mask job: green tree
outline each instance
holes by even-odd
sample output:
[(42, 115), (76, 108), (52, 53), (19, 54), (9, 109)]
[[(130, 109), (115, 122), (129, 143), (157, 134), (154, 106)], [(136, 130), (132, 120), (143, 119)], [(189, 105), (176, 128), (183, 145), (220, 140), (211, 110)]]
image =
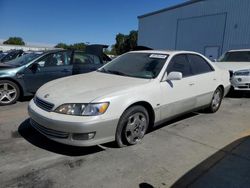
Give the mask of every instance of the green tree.
[(108, 55), (112, 53), (111, 52), (108, 48), (105, 48), (104, 51), (104, 53)]
[(68, 45), (64, 43), (59, 43), (54, 47), (56, 48), (71, 49), (76, 50), (80, 50), (84, 51), (86, 47), (86, 44), (84, 43), (77, 43)]
[(130, 30), (129, 39), (129, 46), (130, 50), (135, 48), (137, 46), (138, 32), (139, 31), (132, 30), (131, 32)]
[(133, 50), (137, 45), (138, 32), (133, 30), (131, 31), (130, 31), (129, 35), (125, 35), (120, 33), (116, 35), (116, 44), (113, 46), (111, 51), (113, 50), (118, 55), (122, 54), (129, 51)]
[(72, 45), (70, 45), (70, 49), (79, 50), (80, 50), (84, 51), (86, 47), (86, 44), (84, 43), (76, 43)]
[(124, 53), (124, 44), (126, 39), (126, 35), (120, 33), (116, 35), (116, 44), (114, 45), (116, 54), (120, 55), (120, 54)]
[(67, 44), (63, 43), (58, 43), (55, 47), (55, 48), (59, 48), (68, 49), (69, 47)]
[(116, 51), (115, 50), (115, 45), (112, 45), (111, 48), (110, 54), (113, 55), (117, 55)]
[(25, 43), (21, 37), (9, 37), (9, 39), (3, 42), (3, 44), (7, 44), (18, 45), (25, 45)]

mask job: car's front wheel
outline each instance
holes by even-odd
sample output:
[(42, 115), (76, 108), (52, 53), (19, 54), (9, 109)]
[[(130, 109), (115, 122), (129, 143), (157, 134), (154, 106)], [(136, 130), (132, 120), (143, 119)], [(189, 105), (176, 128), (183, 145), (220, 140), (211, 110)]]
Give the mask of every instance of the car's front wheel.
[(15, 103), (18, 99), (20, 95), (20, 90), (18, 86), (14, 82), (7, 80), (0, 80), (0, 106), (7, 105)]
[(218, 87), (215, 91), (213, 95), (213, 97), (211, 102), (209, 106), (206, 110), (206, 111), (210, 113), (214, 113), (217, 112), (220, 107), (223, 97), (224, 93), (223, 95), (223, 89), (220, 87)]
[(132, 106), (124, 112), (119, 121), (116, 133), (116, 142), (118, 146), (119, 147), (123, 147), (129, 145), (134, 145), (141, 141), (145, 134), (147, 130), (149, 123), (149, 116), (147, 110), (142, 106)]

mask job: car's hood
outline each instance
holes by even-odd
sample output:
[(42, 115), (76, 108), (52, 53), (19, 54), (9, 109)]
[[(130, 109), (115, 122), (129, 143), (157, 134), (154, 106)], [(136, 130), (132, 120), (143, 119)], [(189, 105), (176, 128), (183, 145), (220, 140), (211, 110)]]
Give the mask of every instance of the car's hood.
[(0, 70), (7, 69), (17, 68), (15, 66), (8, 64), (4, 63), (0, 63)]
[(250, 62), (216, 62), (216, 65), (221, 68), (223, 69), (235, 71), (247, 69), (250, 69)]
[[(59, 105), (65, 103), (88, 103), (92, 101), (97, 98), (102, 97), (109, 94), (114, 93), (135, 87), (139, 85), (148, 83), (151, 80), (145, 79), (141, 79), (129, 77), (115, 75), (97, 72), (93, 72), (89, 73), (83, 74), (67, 77), (60, 79), (55, 80), (44, 85), (38, 90), (36, 95), (40, 98), (56, 105)], [(47, 97), (44, 96), (47, 95)]]

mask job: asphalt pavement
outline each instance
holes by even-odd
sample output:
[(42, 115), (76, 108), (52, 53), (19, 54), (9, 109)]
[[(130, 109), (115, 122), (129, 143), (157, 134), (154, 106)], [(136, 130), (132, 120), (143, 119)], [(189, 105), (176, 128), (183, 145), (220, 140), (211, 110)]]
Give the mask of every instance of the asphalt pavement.
[(250, 187), (250, 104), (249, 95), (243, 95), (224, 99), (220, 110), (214, 114), (208, 114), (200, 112), (191, 113), (161, 125), (146, 135), (141, 143), (135, 146), (121, 148), (116, 148), (113, 143), (92, 147), (76, 147), (59, 144), (46, 138), (35, 130), (29, 124), (27, 110), (28, 100), (9, 106), (0, 107), (0, 187), (36, 187), (40, 188), (63, 187), (125, 188), (180, 187), (196, 187), (201, 188), (220, 187)]

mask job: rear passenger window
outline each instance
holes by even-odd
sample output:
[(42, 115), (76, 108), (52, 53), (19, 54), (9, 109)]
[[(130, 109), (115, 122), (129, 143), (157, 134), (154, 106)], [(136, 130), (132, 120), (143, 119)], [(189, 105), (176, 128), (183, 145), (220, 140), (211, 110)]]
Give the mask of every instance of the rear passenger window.
[(167, 68), (167, 73), (169, 74), (171, 72), (181, 72), (183, 76), (183, 77), (187, 77), (192, 75), (191, 70), (191, 68), (186, 56), (187, 55), (177, 55), (173, 57), (169, 64)]
[(206, 60), (201, 57), (197, 55), (196, 55), (191, 54), (187, 55), (192, 69), (192, 73), (195, 75), (205, 73), (210, 72), (214, 70), (211, 66)]
[(87, 54), (83, 52), (75, 52), (74, 55), (73, 59), (73, 63), (80, 64), (94, 64), (98, 65), (102, 63), (101, 62), (99, 58), (99, 57), (96, 56), (91, 54)]

